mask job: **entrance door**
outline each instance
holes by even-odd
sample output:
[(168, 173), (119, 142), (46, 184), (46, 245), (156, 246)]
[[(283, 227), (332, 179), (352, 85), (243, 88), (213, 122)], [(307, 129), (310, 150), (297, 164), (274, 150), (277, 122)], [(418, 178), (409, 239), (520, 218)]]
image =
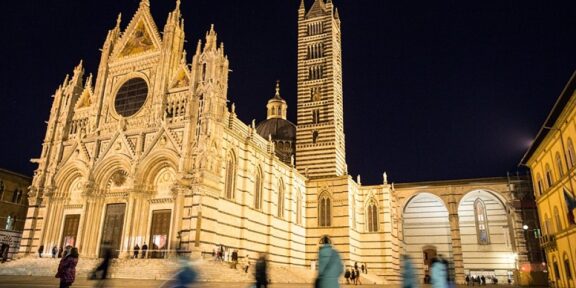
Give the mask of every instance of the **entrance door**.
[(126, 204), (109, 204), (107, 205), (105, 217), (103, 225), (102, 233), (102, 237), (100, 245), (100, 257), (104, 257), (106, 249), (111, 249), (112, 257), (116, 258), (119, 256), (119, 252), (121, 243), (121, 238), (123, 227), (125, 208)]
[(429, 284), (430, 276), (430, 271), (429, 271), (432, 260), (437, 256), (437, 251), (435, 247), (432, 247), (428, 246), (423, 248), (424, 272), (425, 277), (424, 280), (425, 284)]
[(151, 240), (150, 238), (151, 258), (164, 258), (166, 254), (166, 249), (168, 248), (168, 244), (170, 228), (171, 210), (154, 210), (152, 214), (152, 220), (150, 232)]
[(65, 217), (62, 237), (60, 242), (62, 247), (71, 246), (75, 247), (76, 246), (78, 230), (80, 218), (80, 214), (73, 214), (67, 215)]

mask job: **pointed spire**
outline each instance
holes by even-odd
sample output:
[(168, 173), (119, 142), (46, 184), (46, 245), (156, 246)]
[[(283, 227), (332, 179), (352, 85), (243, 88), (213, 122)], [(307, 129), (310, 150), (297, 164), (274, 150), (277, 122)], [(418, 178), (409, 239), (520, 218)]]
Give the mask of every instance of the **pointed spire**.
[(339, 12), (338, 11), (338, 7), (337, 9), (336, 7), (335, 12), (334, 18), (336, 19), (340, 19)]
[(185, 49), (184, 50), (183, 48), (182, 53), (181, 63), (186, 64), (186, 59), (187, 53)]
[(305, 9), (305, 5), (304, 0), (301, 0), (300, 7), (298, 8), (302, 10)]
[(277, 80), (276, 83), (275, 94), (274, 98), (277, 99), (281, 100), (282, 99), (280, 95), (280, 80)]
[(204, 48), (205, 51), (208, 50), (216, 49), (217, 35), (215, 31), (214, 30), (214, 24), (211, 24), (211, 27), (209, 31), (206, 35), (206, 44)]
[(92, 73), (90, 73), (85, 82), (85, 88), (88, 88), (92, 86), (92, 80), (93, 76)]
[(74, 69), (74, 76), (78, 75), (83, 69), (83, 60), (81, 59), (79, 63)]
[(150, 3), (149, 0), (141, 0), (140, 4), (139, 4), (141, 8), (143, 6), (150, 7)]
[(201, 52), (202, 41), (199, 39), (198, 41), (195, 55), (199, 55)]
[(122, 18), (122, 13), (119, 13), (117, 17), (115, 29), (118, 29), (119, 31), (120, 27)]

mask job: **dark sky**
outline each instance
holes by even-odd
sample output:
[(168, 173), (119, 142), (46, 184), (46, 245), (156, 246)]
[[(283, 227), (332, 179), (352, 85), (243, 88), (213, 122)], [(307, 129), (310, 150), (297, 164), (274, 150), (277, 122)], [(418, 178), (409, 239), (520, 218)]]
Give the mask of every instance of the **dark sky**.
[[(348, 166), (351, 175), (362, 174), (363, 183), (380, 184), (382, 172), (387, 171), (390, 180), (397, 182), (457, 179), (506, 175), (506, 171), (513, 171), (576, 66), (576, 1), (442, 1), (334, 0), (342, 20), (345, 126)], [(28, 1), (0, 1), (0, 29), (3, 40), (0, 45), (0, 167), (30, 175), (35, 167), (28, 159), (39, 156), (51, 104), (50, 96), (68, 73), (83, 58), (88, 72), (95, 72), (107, 31), (113, 27), (118, 13), (123, 13), (123, 30), (138, 6), (139, 0), (75, 1), (32, 0)], [(298, 0), (254, 0), (246, 1), (182, 0), (182, 12), (184, 17), (189, 61), (197, 43), (213, 23), (229, 57), (231, 69), (228, 97), (236, 104), (238, 116), (247, 123), (264, 119), (266, 101), (273, 96), (276, 78), (281, 81), (281, 95), (289, 101), (289, 119), (295, 122), (296, 37)], [(175, 1), (151, 0), (151, 9), (159, 29), (163, 28), (168, 12), (174, 8)], [(313, 0), (306, 0), (307, 8)]]

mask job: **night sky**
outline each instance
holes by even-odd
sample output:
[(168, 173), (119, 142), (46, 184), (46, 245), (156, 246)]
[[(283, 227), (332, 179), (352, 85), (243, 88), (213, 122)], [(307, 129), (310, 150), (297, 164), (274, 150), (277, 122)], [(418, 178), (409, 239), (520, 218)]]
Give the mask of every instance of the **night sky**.
[[(363, 183), (381, 184), (383, 171), (387, 171), (390, 180), (396, 182), (426, 181), (499, 176), (505, 176), (507, 171), (516, 171), (517, 165), (576, 66), (576, 1), (421, 1), (333, 0), (340, 13), (342, 26), (345, 127), (349, 173), (354, 176), (361, 173)], [(95, 73), (99, 62), (101, 48), (108, 30), (115, 25), (117, 13), (123, 13), (122, 30), (138, 7), (139, 0), (71, 1), (36, 0), (32, 1), (0, 1), (1, 61), (0, 69), (0, 167), (29, 175), (37, 167), (28, 160), (39, 156), (51, 105), (51, 96), (67, 74), (84, 58), (87, 73)], [(296, 92), (297, 12), (300, 0), (254, 0), (246, 1), (182, 0), (182, 13), (185, 20), (186, 48), (190, 62), (197, 42), (213, 24), (230, 60), (229, 99), (236, 104), (238, 116), (246, 123), (264, 120), (266, 101), (273, 96), (275, 81), (281, 80), (281, 94), (288, 102), (289, 119), (295, 123)], [(162, 31), (168, 12), (174, 8), (175, 0), (149, 0), (156, 24)], [(314, 2), (306, 0), (307, 9)]]

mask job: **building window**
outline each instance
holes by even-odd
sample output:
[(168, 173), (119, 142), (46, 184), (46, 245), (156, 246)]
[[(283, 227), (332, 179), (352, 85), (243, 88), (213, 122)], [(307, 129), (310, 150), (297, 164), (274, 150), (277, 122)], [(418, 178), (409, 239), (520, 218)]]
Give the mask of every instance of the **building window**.
[(562, 162), (561, 158), (560, 153), (557, 152), (555, 158), (558, 171), (559, 177), (562, 177), (564, 174)]
[(488, 223), (485, 205), (483, 201), (479, 198), (477, 198), (474, 203), (474, 208), (476, 223), (476, 229), (478, 237), (478, 244), (482, 245), (486, 245), (490, 243), (488, 227)]
[(21, 199), (22, 193), (22, 191), (18, 189), (15, 189), (12, 196), (12, 200), (11, 202), (15, 203), (19, 203)]
[(308, 80), (313, 80), (322, 79), (323, 77), (323, 70), (324, 72), (323, 66), (319, 65), (315, 66), (313, 66), (309, 68)]
[(536, 188), (537, 196), (540, 196), (543, 192), (543, 188), (541, 175), (539, 174), (537, 174), (536, 179), (537, 186)]
[(4, 183), (1, 179), (0, 181), (0, 201), (4, 200), (3, 199), (4, 189), (5, 191)]
[(562, 231), (562, 225), (560, 216), (559, 211), (557, 207), (558, 206), (554, 206), (553, 213), (554, 211), (554, 216), (556, 224), (556, 233)]
[(226, 171), (225, 186), (226, 198), (231, 199), (235, 198), (234, 197), (235, 184), (236, 172), (236, 167), (235, 158), (233, 153), (230, 153), (227, 160)]
[(302, 212), (302, 195), (300, 191), (297, 192), (296, 211), (296, 222), (297, 224), (301, 224)]
[(277, 209), (278, 207), (277, 216), (280, 217), (284, 217), (284, 194), (284, 185), (282, 179), (280, 179), (280, 181), (278, 191), (278, 196)]
[(549, 164), (546, 164), (545, 167), (546, 179), (548, 187), (551, 187), (553, 184), (553, 179), (551, 169)]
[(556, 257), (554, 257), (553, 260), (554, 275), (557, 282), (561, 281), (560, 272), (558, 265)]
[(308, 24), (307, 28), (307, 35), (310, 36), (320, 34), (324, 33), (323, 32), (323, 23), (321, 22), (315, 22), (317, 23), (312, 23)]
[(262, 207), (262, 180), (262, 173), (260, 167), (257, 168), (257, 169), (255, 181), (254, 201), (254, 208), (257, 209), (261, 209)]
[(315, 130), (312, 133), (312, 140), (313, 144), (316, 144), (319, 136), (319, 132)]
[(14, 228), (15, 217), (14, 217), (10, 215), (8, 215), (7, 218), (5, 228), (5, 230), (13, 230)]
[(321, 99), (321, 87), (314, 87), (310, 89), (311, 95), (311, 101), (320, 101)]
[(568, 138), (567, 141), (567, 147), (568, 151), (567, 152), (569, 157), (568, 161), (569, 160), (567, 164), (570, 169), (573, 165), (574, 166), (576, 160), (575, 155), (576, 157), (575, 153), (574, 146), (571, 138)]
[(331, 200), (327, 192), (321, 194), (318, 200), (318, 226), (321, 227), (327, 227), (331, 226)]
[(572, 272), (571, 268), (570, 261), (566, 253), (565, 252), (563, 259), (564, 264), (565, 272), (567, 279), (572, 279)]
[(320, 111), (319, 109), (316, 109), (312, 110), (312, 123), (314, 123), (315, 124), (320, 122)]
[(378, 230), (378, 209), (374, 200), (372, 199), (369, 203), (367, 207), (366, 219), (366, 223), (369, 224), (367, 228), (368, 232), (377, 232)]

